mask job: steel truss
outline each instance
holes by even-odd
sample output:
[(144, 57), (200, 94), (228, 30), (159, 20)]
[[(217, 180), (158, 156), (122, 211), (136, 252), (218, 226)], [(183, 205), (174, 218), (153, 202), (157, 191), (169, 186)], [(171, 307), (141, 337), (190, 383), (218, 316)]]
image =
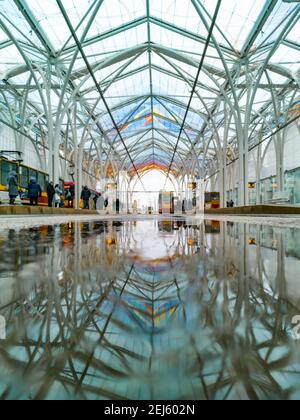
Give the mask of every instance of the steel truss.
[[(273, 0), (266, 1), (256, 22), (241, 49), (234, 47), (220, 27), (220, 17), (210, 35), (213, 17), (199, 0), (191, 0), (191, 5), (206, 33), (200, 35), (193, 31), (157, 17), (151, 10), (151, 1), (145, 0), (144, 16), (130, 20), (114, 28), (95, 34), (97, 18), (106, 0), (96, 0), (90, 4), (77, 25), (72, 24), (61, 1), (56, 2), (70, 31), (68, 39), (57, 50), (43, 25), (25, 0), (14, 0), (15, 13), (19, 13), (28, 29), (27, 34), (14, 22), (5, 2), (1, 5), (0, 26), (6, 38), (0, 42), (0, 56), (13, 47), (20, 59), (19, 65), (8, 66), (1, 72), (0, 93), (0, 124), (13, 130), (18, 149), (24, 152), (26, 141), (32, 143), (42, 169), (48, 170), (51, 177), (56, 181), (61, 173), (60, 157), (74, 165), (79, 187), (83, 171), (96, 171), (97, 177), (105, 178), (110, 167), (116, 180), (123, 170), (131, 176), (153, 165), (168, 172), (177, 173), (181, 181), (184, 177), (203, 178), (214, 175), (224, 198), (230, 174), (230, 162), (238, 160), (238, 183), (240, 204), (248, 204), (247, 194), (249, 150), (261, 143), (267, 130), (272, 133), (274, 123), (288, 122), (291, 107), (299, 99), (300, 75), (274, 59), (278, 50), (283, 47), (295, 52), (300, 51), (300, 45), (289, 35), (299, 20), (300, 4), (294, 4), (263, 41), (259, 40), (280, 2)], [(270, 138), (267, 148), (263, 151), (258, 145), (257, 178), (259, 182), (262, 167), (269, 145), (275, 143), (279, 184), (283, 184), (283, 161), (285, 134), (284, 129)], [(103, 47), (103, 43), (144, 27), (147, 35), (140, 44), (107, 51)], [(199, 50), (192, 52), (185, 48), (180, 49), (154, 42), (156, 29), (199, 45)], [(147, 91), (141, 87), (140, 94), (129, 94), (126, 88), (116, 96), (110, 94), (119, 86), (126, 86), (138, 76), (150, 81)], [(165, 94), (156, 87), (157, 79), (179, 86), (184, 95)], [(221, 34), (223, 41), (219, 41), (216, 34)], [(28, 32), (34, 34), (34, 40), (29, 37)], [(147, 126), (142, 125), (145, 120), (150, 121)], [(209, 56), (204, 58), (205, 47)]]

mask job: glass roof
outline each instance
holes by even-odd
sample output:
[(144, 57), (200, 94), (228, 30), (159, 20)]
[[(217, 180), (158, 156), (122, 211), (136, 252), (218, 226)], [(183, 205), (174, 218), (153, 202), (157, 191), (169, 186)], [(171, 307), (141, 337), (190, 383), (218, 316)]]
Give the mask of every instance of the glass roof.
[[(37, 119), (32, 133), (49, 132), (49, 114), (53, 117), (54, 125), (61, 124), (62, 139), (70, 121), (71, 109), (76, 106), (77, 116), (77, 136), (96, 157), (95, 151), (100, 143), (107, 162), (118, 159), (130, 173), (155, 167), (176, 171), (199, 170), (199, 164), (208, 167), (219, 146), (237, 144), (237, 120), (244, 124), (250, 120), (249, 133), (249, 144), (255, 144), (259, 131), (255, 126), (264, 127), (260, 132), (269, 132), (266, 128), (268, 119), (286, 121), (299, 98), (300, 40), (299, 20), (300, 2), (264, 0), (155, 0), (43, 0), (5, 0), (0, 2), (0, 118), (7, 121), (23, 110), (22, 121)], [(273, 96), (278, 98), (282, 115), (274, 116)], [(188, 168), (192, 155), (194, 168)], [(249, 107), (249, 91), (253, 96)], [(213, 21), (219, 2), (220, 8)], [(223, 128), (227, 120), (228, 130)], [(74, 142), (70, 136), (70, 148)]]

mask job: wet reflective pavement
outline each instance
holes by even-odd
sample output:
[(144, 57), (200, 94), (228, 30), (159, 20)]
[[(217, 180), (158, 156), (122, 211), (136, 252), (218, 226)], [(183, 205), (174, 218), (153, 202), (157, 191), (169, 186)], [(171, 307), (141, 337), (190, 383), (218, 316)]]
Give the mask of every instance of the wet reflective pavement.
[(298, 331), (293, 326), (294, 317), (300, 314), (300, 230), (245, 225), (241, 223), (207, 221), (196, 223), (182, 219), (169, 221), (106, 222), (76, 223), (0, 232), (0, 336), (0, 399), (9, 399), (300, 399), (300, 342), (296, 340)]

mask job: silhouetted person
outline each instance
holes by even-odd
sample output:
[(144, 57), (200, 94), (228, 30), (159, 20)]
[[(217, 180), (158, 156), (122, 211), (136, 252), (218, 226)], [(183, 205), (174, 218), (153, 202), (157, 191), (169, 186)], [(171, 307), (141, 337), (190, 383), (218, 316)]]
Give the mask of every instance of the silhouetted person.
[(116, 213), (119, 214), (120, 212), (120, 201), (118, 198), (116, 201)]
[(99, 194), (97, 193), (95, 193), (93, 197), (94, 205), (94, 209), (97, 209), (97, 203), (99, 198)]
[(66, 195), (66, 197), (68, 204), (68, 208), (72, 208), (74, 207), (75, 191), (75, 186), (73, 185), (71, 185)]
[(48, 203), (48, 207), (52, 209), (54, 197), (55, 196), (55, 192), (54, 183), (52, 182), (51, 181), (48, 185), (47, 189)]
[(75, 193), (75, 185), (71, 185), (70, 189), (72, 204), (72, 208), (74, 207)]
[(91, 196), (91, 192), (87, 186), (85, 186), (82, 191), (81, 196), (82, 201), (83, 199), (84, 205), (84, 209), (87, 210), (89, 209), (89, 201)]

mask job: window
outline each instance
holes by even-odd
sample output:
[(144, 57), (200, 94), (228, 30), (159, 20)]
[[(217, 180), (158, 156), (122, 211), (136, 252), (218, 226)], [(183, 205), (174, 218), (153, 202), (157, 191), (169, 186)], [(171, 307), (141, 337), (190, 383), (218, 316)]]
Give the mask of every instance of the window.
[(45, 192), (47, 190), (46, 181), (46, 175), (44, 173), (38, 172), (38, 176), (37, 180), (39, 185), (40, 185), (42, 191)]
[(5, 161), (2, 161), (1, 164), (1, 184), (6, 186), (7, 185), (9, 176), (12, 171), (17, 172), (17, 164)]
[(20, 187), (23, 188), (28, 188), (29, 179), (28, 176), (28, 168), (24, 167), (25, 166), (20, 166), (19, 171), (19, 175)]
[(29, 169), (29, 180), (33, 178), (37, 181), (38, 179), (38, 175), (37, 171), (33, 170), (34, 169)]

